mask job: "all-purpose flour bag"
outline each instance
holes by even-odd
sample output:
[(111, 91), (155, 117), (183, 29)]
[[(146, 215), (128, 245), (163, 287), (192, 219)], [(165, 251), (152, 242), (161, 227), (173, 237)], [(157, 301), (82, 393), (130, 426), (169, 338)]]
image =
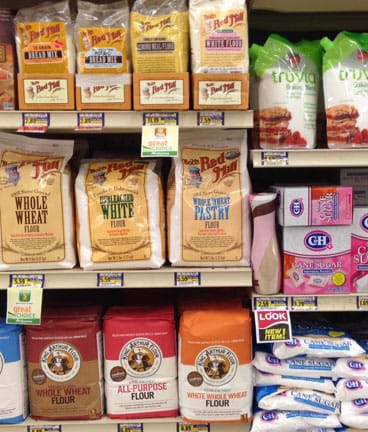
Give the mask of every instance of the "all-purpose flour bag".
[(176, 417), (178, 412), (177, 375), (176, 342), (176, 334), (174, 316), (174, 311), (172, 307), (113, 307), (107, 313), (104, 318), (105, 362), (105, 383), (107, 406), (107, 413), (110, 418), (121, 418), (125, 419), (155, 417)]
[(23, 421), (27, 417), (28, 411), (28, 401), (27, 382), (26, 367), (24, 351), (24, 341), (23, 328), (20, 326), (10, 325), (6, 325), (4, 319), (0, 319), (0, 423), (18, 423)]
[(80, 263), (82, 268), (90, 270), (107, 268), (111, 269), (132, 268), (159, 268), (165, 263), (165, 238), (164, 234), (165, 224), (161, 180), (156, 170), (156, 161), (150, 161), (122, 159), (123, 160), (89, 160), (82, 163), (76, 182), (76, 199), (78, 222), (78, 236)]
[(248, 197), (250, 190), (250, 183), (247, 170), (247, 158), (246, 131), (230, 131), (212, 130), (183, 133), (180, 140), (179, 157), (174, 160), (168, 182), (167, 212), (168, 216), (169, 258), (173, 266), (249, 266), (250, 244), (250, 223)]
[(0, 270), (30, 270), (72, 268), (76, 263), (74, 232), (74, 219), (71, 172), (66, 164), (73, 154), (73, 141), (47, 140), (41, 140), (8, 134), (0, 133), (0, 212), (1, 216), (0, 231)]
[(180, 319), (179, 362), (179, 396), (181, 413), (185, 420), (191, 422), (199, 421), (210, 422), (233, 421), (249, 421), (252, 414), (251, 410), (253, 393), (252, 370), (251, 360), (252, 356), (251, 347), (252, 343), (251, 328), (251, 319), (249, 310), (239, 309), (229, 310), (210, 310), (184, 311)]

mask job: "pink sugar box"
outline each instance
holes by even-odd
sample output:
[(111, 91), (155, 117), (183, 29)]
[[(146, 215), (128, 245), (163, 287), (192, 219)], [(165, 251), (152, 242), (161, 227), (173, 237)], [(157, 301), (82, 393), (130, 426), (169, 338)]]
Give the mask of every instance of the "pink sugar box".
[(352, 232), (352, 244), (351, 265), (352, 269), (351, 274), (351, 283), (357, 293), (368, 293), (368, 207), (356, 207), (354, 210), (354, 214)]
[(296, 295), (345, 294), (355, 292), (351, 285), (351, 226), (323, 226), (319, 227), (283, 227), (283, 286), (285, 294)]

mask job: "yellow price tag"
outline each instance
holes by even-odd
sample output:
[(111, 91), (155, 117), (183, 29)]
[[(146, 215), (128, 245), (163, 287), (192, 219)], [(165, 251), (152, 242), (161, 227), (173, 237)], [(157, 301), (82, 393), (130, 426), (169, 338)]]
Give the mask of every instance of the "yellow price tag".
[(288, 301), (286, 297), (274, 297), (276, 298), (268, 297), (256, 297), (254, 300), (254, 310), (287, 310), (288, 308)]
[(197, 287), (201, 285), (201, 273), (199, 272), (179, 272), (175, 273), (175, 286), (182, 287), (188, 287), (190, 286)]
[(113, 273), (109, 272), (107, 273), (98, 273), (97, 278), (97, 286), (101, 288), (119, 288), (124, 286), (124, 273)]

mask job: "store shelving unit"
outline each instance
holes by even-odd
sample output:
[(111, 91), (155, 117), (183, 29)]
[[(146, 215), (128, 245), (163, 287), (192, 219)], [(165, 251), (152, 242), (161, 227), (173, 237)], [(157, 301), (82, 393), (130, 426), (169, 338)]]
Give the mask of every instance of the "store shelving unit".
[(343, 0), (325, 0), (321, 1), (315, 0), (296, 0), (253, 0), (252, 4), (252, 8), (258, 10), (267, 10), (271, 11), (296, 13), (305, 12), (312, 12), (316, 13), (321, 12), (350, 12), (354, 11), (361, 12), (368, 12), (368, 2), (365, 0), (355, 0), (351, 2), (347, 2)]

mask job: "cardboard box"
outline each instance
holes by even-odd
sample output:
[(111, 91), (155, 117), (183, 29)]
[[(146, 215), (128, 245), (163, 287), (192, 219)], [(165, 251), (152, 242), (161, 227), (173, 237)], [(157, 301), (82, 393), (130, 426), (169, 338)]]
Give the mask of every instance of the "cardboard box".
[(78, 110), (131, 110), (132, 106), (132, 91), (131, 74), (76, 74), (76, 105)]
[(357, 293), (368, 293), (368, 207), (354, 208), (354, 219), (352, 229), (352, 241), (351, 264), (351, 282), (352, 286)]
[(364, 168), (350, 168), (348, 169), (342, 169), (340, 172), (340, 181), (341, 185), (346, 186), (352, 186), (354, 195), (354, 204), (357, 206), (368, 206), (368, 169)]
[(14, 52), (13, 19), (9, 9), (0, 9), (0, 110), (15, 110), (16, 101), (15, 65), (16, 61)]
[(195, 110), (249, 110), (249, 74), (192, 74), (193, 92), (193, 106)]
[(134, 109), (138, 111), (170, 111), (189, 110), (190, 106), (189, 79), (189, 73), (133, 73), (134, 100)]
[(19, 108), (22, 110), (74, 110), (75, 106), (74, 74), (18, 74), (18, 90)]

